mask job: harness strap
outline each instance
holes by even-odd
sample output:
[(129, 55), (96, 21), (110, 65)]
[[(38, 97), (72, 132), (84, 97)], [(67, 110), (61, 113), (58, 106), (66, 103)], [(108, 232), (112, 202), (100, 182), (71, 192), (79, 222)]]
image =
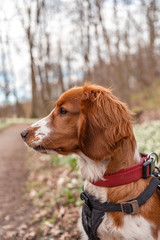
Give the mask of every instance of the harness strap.
[[(86, 191), (82, 192), (80, 196), (82, 197), (80, 198), (86, 202), (84, 203), (89, 205), (87, 206), (91, 206), (91, 207), (101, 211), (109, 212), (113, 211), (112, 212), (118, 211), (119, 212), (123, 212), (127, 214), (136, 214), (138, 210), (139, 213), (139, 207), (145, 203), (152, 195), (160, 183), (160, 180), (156, 179), (158, 178), (153, 177), (151, 180), (149, 185), (148, 186), (138, 197), (126, 202), (121, 203), (117, 203), (107, 202), (102, 203), (93, 196), (91, 195)], [(87, 201), (85, 200), (86, 198), (87, 200)]]
[(103, 219), (105, 212), (94, 209), (90, 209), (88, 206), (84, 204), (82, 210), (82, 222), (84, 229), (87, 234), (89, 238), (89, 240), (100, 240), (97, 236), (96, 231), (97, 233), (97, 229), (101, 223)]
[(139, 212), (139, 207), (142, 205), (151, 197), (157, 187), (159, 189), (160, 184), (160, 180), (156, 179), (158, 178), (153, 177), (150, 182), (148, 186), (138, 197), (126, 202), (120, 203), (116, 203), (108, 202), (102, 203), (97, 200), (95, 196), (93, 196), (86, 191), (83, 191), (80, 195), (81, 199), (85, 201), (84, 202), (82, 210), (82, 223), (85, 231), (89, 238), (89, 240), (101, 240), (97, 237), (96, 233), (97, 229), (102, 221), (104, 216), (105, 212), (114, 212), (118, 211), (119, 212), (123, 212), (126, 214), (135, 214)]

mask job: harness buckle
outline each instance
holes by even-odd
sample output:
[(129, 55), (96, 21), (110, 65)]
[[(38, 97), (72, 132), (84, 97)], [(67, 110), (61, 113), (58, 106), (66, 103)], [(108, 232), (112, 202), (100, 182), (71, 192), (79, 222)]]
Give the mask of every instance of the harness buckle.
[(121, 209), (123, 213), (128, 214), (132, 214), (132, 215), (136, 214), (140, 212), (138, 202), (137, 200), (132, 200), (134, 201), (126, 202), (121, 203)]
[(156, 153), (152, 152), (153, 153), (150, 153), (147, 157), (146, 161), (143, 163), (142, 168), (142, 177), (145, 178), (146, 178), (152, 175), (152, 174), (155, 169), (155, 162), (159, 163), (158, 162), (158, 155)]

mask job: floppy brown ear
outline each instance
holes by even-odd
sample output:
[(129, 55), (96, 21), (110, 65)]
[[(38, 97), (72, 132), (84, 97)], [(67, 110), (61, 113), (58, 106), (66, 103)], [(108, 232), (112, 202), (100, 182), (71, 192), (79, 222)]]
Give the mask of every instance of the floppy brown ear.
[(130, 112), (127, 107), (116, 98), (112, 94), (109, 90), (101, 87), (91, 85), (84, 86), (82, 98), (80, 103), (81, 109), (78, 130), (79, 146), (82, 152), (87, 156), (92, 159), (96, 161), (104, 160), (112, 155), (114, 150), (119, 146), (122, 139), (128, 137), (132, 135), (131, 116)]

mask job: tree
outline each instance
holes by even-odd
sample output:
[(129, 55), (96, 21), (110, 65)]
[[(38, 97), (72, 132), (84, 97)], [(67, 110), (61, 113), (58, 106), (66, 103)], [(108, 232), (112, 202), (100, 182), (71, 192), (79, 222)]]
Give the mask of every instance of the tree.
[[(32, 110), (31, 117), (35, 118), (38, 116), (37, 111), (37, 101), (38, 103), (37, 96), (37, 86), (35, 70), (35, 62), (33, 53), (34, 49), (34, 32), (35, 30), (33, 24), (33, 20), (34, 10), (32, 6), (32, 1), (27, 1), (23, 0), (22, 5), (22, 6), (19, 4), (16, 5), (18, 14), (19, 14), (22, 25), (23, 28), (26, 36), (26, 40), (28, 45), (29, 50), (30, 66), (31, 83), (32, 89)], [(37, 21), (39, 18), (39, 8), (37, 8), (36, 17), (37, 15)], [(38, 21), (37, 22), (38, 24)]]

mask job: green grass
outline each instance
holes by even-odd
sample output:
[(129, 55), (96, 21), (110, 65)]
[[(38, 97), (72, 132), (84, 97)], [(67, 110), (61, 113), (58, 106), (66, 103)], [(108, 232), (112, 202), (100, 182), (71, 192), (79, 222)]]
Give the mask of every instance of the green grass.
[[(72, 181), (68, 183), (66, 181), (65, 186), (62, 187), (59, 193), (55, 198), (55, 201), (61, 203), (59, 202), (63, 202), (64, 205), (73, 204), (77, 206), (78, 206), (82, 205), (82, 201), (79, 198), (79, 194), (80, 194), (82, 190), (83, 180), (78, 178), (74, 178), (70, 180)], [(50, 162), (52, 167), (57, 166), (64, 167), (69, 165), (71, 170), (72, 171), (76, 171), (78, 170), (77, 165), (77, 156), (74, 154), (67, 156), (56, 155), (51, 158)]]
[(31, 124), (37, 121), (39, 119), (32, 119), (18, 118), (0, 118), (0, 130), (1, 130), (13, 124), (19, 124), (17, 123), (21, 124), (22, 123), (27, 124)]
[(8, 119), (0, 119), (0, 130), (1, 130), (9, 126), (11, 123)]
[(62, 166), (69, 165), (72, 171), (73, 170), (77, 170), (77, 159), (76, 155), (73, 154), (68, 156), (55, 155), (51, 158), (50, 163), (51, 161), (51, 165), (57, 165)]

